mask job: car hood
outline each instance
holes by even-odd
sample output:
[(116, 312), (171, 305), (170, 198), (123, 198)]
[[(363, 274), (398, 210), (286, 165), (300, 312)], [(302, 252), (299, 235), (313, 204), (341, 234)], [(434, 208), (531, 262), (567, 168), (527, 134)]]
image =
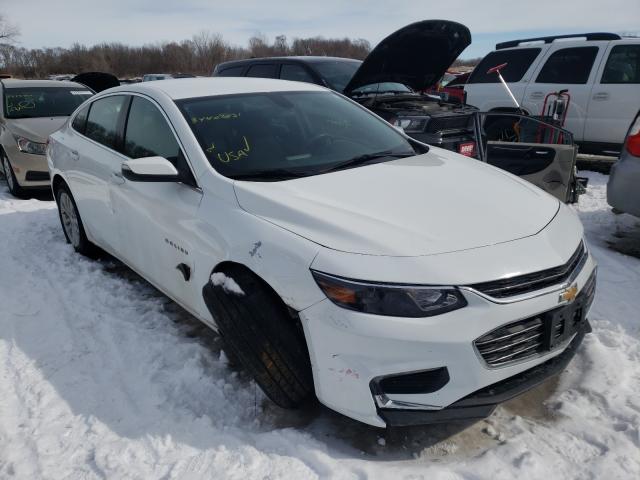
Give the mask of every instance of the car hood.
[(543, 191), (501, 170), (438, 148), (432, 148), (428, 154), (293, 180), (277, 182), (258, 182), (236, 181), (234, 186), (240, 206), (247, 211), (323, 246), (340, 251), (362, 254), (393, 256), (422, 256), (476, 248), (510, 241), (537, 234), (553, 219), (559, 208), (559, 202)]
[(8, 125), (10, 131), (15, 134), (36, 142), (45, 143), (50, 135), (61, 127), (67, 120), (68, 116), (59, 117), (46, 117), (15, 119), (7, 119)]
[(103, 72), (85, 72), (75, 76), (71, 81), (82, 84), (93, 90), (94, 92), (98, 93), (110, 88), (120, 86), (120, 81), (114, 75)]
[(467, 27), (459, 23), (443, 20), (423, 20), (409, 25), (393, 33), (380, 42), (366, 58), (343, 91), (347, 96), (353, 90), (362, 86), (382, 82), (396, 82), (404, 84), (416, 91), (421, 91), (435, 84), (442, 76), (446, 70), (471, 42), (471, 33)]

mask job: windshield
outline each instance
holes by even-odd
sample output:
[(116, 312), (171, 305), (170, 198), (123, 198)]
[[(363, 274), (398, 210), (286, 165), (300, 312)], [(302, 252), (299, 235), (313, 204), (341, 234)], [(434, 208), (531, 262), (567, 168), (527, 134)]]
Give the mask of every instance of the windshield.
[(76, 87), (37, 87), (5, 88), (3, 101), (5, 118), (26, 118), (68, 116), (82, 103), (93, 94), (89, 89), (80, 86)]
[(383, 82), (366, 85), (355, 89), (351, 92), (351, 95), (363, 95), (385, 93), (412, 93), (412, 90), (404, 84), (393, 82)]
[(338, 60), (334, 61), (323, 60), (325, 61), (310, 62), (321, 76), (327, 83), (330, 88), (339, 92), (343, 92), (345, 88), (353, 76), (363, 62), (346, 60), (342, 61)]
[(212, 166), (223, 175), (236, 179), (275, 180), (320, 174), (335, 168), (358, 166), (368, 161), (383, 161), (415, 153), (410, 143), (395, 129), (359, 106), (333, 92), (277, 92), (231, 95), (180, 100), (176, 102), (181, 109)]

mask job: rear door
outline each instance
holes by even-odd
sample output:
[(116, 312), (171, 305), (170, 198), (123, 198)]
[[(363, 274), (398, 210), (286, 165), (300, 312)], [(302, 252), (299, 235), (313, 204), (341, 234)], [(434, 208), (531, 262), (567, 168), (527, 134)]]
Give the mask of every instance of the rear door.
[(564, 127), (575, 135), (576, 140), (582, 140), (590, 94), (598, 66), (608, 42), (602, 41), (588, 41), (585, 45), (568, 47), (560, 47), (561, 43), (556, 44), (547, 51), (541, 66), (534, 74), (525, 92), (521, 106), (532, 115), (541, 115), (545, 98), (550, 93), (568, 89), (571, 98)]
[(109, 187), (119, 174), (122, 157), (116, 150), (121, 139), (119, 134), (127, 99), (125, 95), (111, 95), (94, 100), (88, 108), (86, 121), (79, 122), (87, 110), (83, 109), (75, 118), (72, 127), (77, 133), (62, 139), (65, 145), (66, 176), (79, 209), (84, 225), (92, 239), (105, 249), (116, 252), (119, 244), (118, 233)]
[(568, 202), (572, 200), (576, 188), (575, 167), (577, 149), (573, 142), (571, 133), (527, 116), (513, 114), (485, 113), (479, 115), (483, 142), (484, 160), (488, 163), (523, 178), (564, 202)]
[(196, 214), (202, 195), (173, 128), (163, 111), (156, 103), (147, 97), (133, 95), (124, 129), (123, 155), (125, 160), (153, 156), (161, 156), (172, 162), (181, 176), (181, 182), (137, 182), (121, 178), (119, 183), (113, 187), (114, 202), (122, 246), (121, 250), (124, 261), (165, 292), (184, 305), (194, 305), (198, 291), (191, 280), (195, 267), (193, 262), (192, 231), (198, 220)]
[(625, 132), (635, 116), (640, 105), (640, 42), (637, 38), (612, 42), (606, 50), (605, 59), (601, 64), (590, 96), (584, 136), (584, 141), (619, 144), (623, 144)]

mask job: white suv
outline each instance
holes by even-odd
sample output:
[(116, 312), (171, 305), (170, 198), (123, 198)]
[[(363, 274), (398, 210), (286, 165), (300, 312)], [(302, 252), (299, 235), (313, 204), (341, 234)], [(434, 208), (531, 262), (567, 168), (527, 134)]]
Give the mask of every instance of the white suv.
[(516, 40), (497, 44), (496, 50), (487, 55), (474, 70), (465, 87), (467, 102), (483, 111), (514, 111), (514, 105), (495, 74), (486, 72), (492, 67), (507, 63), (502, 74), (523, 109), (530, 115), (540, 115), (546, 94), (568, 88), (571, 98), (566, 120), (565, 128), (572, 132), (583, 153), (619, 153), (628, 127), (640, 106), (640, 38), (623, 38), (615, 34), (605, 33), (591, 33)]
[(586, 318), (595, 290), (595, 263), (583, 240), (583, 228), (572, 209), (531, 184), (494, 167), (413, 140), (360, 105), (328, 89), (306, 83), (264, 79), (219, 77), (142, 83), (106, 90), (83, 104), (64, 127), (51, 136), (47, 152), (54, 191), (65, 236), (77, 251), (88, 254), (97, 245), (124, 262), (202, 321), (219, 331), (232, 355), (239, 360), (273, 401), (284, 407), (295, 407), (314, 394), (326, 405), (350, 417), (379, 427), (487, 416), (497, 403), (520, 393), (564, 368), (590, 327)]

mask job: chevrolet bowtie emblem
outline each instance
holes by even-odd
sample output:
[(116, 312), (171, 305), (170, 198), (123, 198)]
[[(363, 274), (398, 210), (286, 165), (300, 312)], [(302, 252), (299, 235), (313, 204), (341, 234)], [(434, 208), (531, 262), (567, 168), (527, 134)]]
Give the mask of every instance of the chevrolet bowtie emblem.
[(573, 284), (573, 285), (567, 288), (560, 294), (559, 299), (559, 303), (570, 302), (572, 302), (576, 297), (578, 293), (578, 289), (577, 284)]

